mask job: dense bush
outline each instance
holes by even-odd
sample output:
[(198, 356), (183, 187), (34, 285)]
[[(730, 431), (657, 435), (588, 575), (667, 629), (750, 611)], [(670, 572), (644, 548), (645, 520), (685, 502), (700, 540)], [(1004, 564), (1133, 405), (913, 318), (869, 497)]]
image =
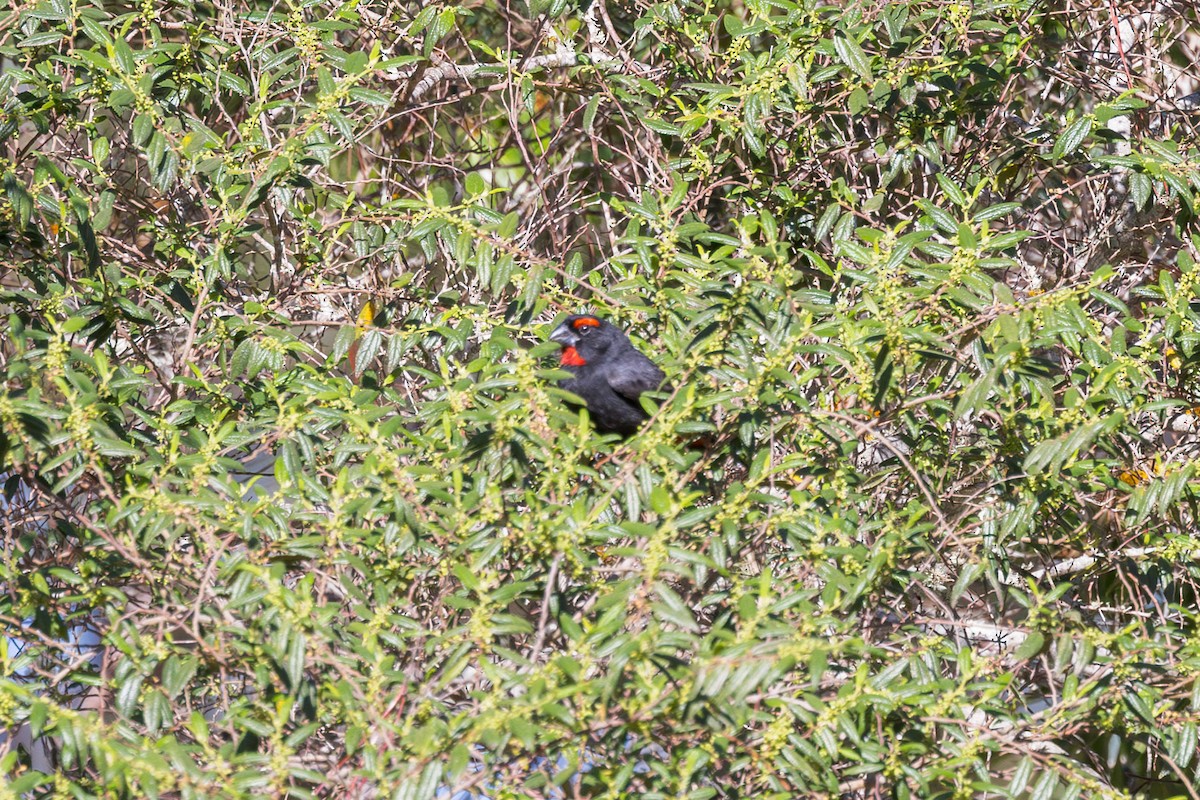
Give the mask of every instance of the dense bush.
[[(1200, 653), (1196, 650), (1197, 332), (1195, 85), (1196, 9), (1168, 3), (913, 2), (870, 6), (782, 0), (471, 2), (97, 3), (33, 0), (0, 11), (0, 303), (8, 328), (0, 344), (1, 618), (10, 635), (0, 683), (2, 797), (598, 797), (1196, 797)], [(598, 435), (558, 388), (551, 323), (582, 308), (610, 317), (665, 369), (673, 387), (644, 431), (626, 442)]]

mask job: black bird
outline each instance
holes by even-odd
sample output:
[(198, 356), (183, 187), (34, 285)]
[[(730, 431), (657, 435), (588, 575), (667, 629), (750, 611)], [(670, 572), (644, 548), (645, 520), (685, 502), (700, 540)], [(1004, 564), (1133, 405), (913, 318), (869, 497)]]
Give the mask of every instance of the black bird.
[(643, 392), (659, 390), (666, 376), (649, 358), (635, 348), (623, 331), (598, 317), (589, 315), (572, 315), (551, 333), (550, 339), (562, 345), (560, 364), (574, 375), (560, 383), (560, 387), (584, 399), (597, 430), (628, 436), (634, 433), (648, 417), (638, 399)]

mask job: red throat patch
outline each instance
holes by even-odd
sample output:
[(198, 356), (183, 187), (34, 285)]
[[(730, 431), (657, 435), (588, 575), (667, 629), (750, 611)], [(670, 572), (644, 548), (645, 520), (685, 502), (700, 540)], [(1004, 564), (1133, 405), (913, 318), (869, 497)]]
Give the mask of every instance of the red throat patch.
[(562, 349), (560, 357), (560, 365), (578, 367), (586, 365), (586, 361), (574, 347), (567, 346)]

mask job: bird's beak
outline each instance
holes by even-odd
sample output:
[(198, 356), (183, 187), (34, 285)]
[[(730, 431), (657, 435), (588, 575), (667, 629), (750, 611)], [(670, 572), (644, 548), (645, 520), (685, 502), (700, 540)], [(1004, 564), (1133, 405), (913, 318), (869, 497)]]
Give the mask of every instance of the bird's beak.
[(579, 340), (578, 334), (565, 323), (559, 326), (550, 334), (549, 339), (558, 343), (566, 347), (575, 347)]

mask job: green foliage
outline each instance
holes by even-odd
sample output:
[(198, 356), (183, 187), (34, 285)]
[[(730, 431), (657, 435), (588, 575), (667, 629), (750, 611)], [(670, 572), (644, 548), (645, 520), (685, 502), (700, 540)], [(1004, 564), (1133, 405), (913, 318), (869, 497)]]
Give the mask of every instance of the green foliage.
[[(1150, 11), (1132, 40), (1108, 3), (1061, 12), (1030, 1), (839, 8), (815, 2), (282, 3), (109, 5), (44, 0), (12, 8), (0, 35), (0, 313), (0, 474), (3, 478), (0, 614), (11, 640), (0, 656), (0, 726), (25, 737), (0, 744), (1, 797), (416, 797), (463, 791), (486, 797), (1194, 797), (1200, 658), (1195, 649), (1198, 357), (1195, 134), (1154, 83), (1129, 86), (1107, 51), (1182, 68), (1193, 36)], [(598, 435), (556, 386), (552, 320), (585, 307), (622, 325), (672, 382), (644, 431), (624, 442)]]

